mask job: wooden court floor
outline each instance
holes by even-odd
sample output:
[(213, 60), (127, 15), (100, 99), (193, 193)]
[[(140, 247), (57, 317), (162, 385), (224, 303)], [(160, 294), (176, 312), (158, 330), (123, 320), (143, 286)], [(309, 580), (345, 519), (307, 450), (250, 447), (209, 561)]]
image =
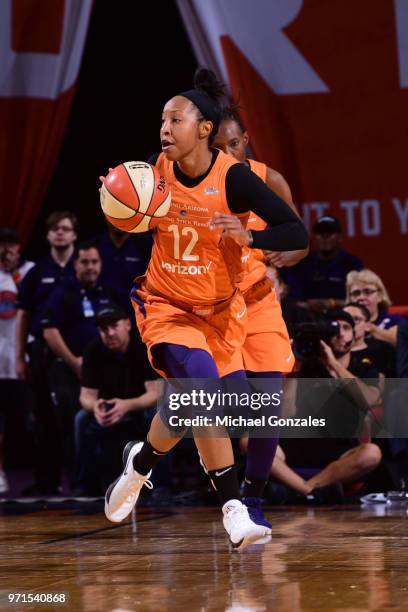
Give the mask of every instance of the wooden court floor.
[[(267, 515), (273, 520), (273, 538), (269, 544), (253, 547), (242, 553), (231, 552), (221, 524), (217, 508), (140, 508), (135, 518), (117, 526), (106, 521), (100, 506), (52, 507), (48, 505), (2, 504), (0, 520), (1, 540), (1, 610), (62, 610), (127, 612), (138, 611), (269, 611), (338, 610), (352, 612), (371, 610), (408, 610), (408, 532), (407, 509), (378, 506), (369, 508), (271, 510)], [(8, 604), (7, 593), (67, 593), (67, 606), (22, 603), (14, 605)]]

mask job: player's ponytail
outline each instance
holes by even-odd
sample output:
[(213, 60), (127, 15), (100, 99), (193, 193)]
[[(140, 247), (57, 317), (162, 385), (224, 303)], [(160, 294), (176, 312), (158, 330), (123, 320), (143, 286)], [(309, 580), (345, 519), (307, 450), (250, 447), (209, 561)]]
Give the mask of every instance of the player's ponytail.
[(199, 67), (196, 71), (194, 77), (194, 88), (205, 92), (215, 101), (220, 103), (225, 96), (225, 85), (221, 82), (213, 71), (203, 67)]

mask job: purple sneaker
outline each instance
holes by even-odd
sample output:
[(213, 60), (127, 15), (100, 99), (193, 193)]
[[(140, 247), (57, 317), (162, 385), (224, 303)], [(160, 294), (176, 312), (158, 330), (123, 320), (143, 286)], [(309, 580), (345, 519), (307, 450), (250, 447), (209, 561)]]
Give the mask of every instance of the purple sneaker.
[(252, 521), (258, 525), (264, 526), (269, 530), (268, 535), (270, 535), (272, 531), (272, 525), (268, 522), (264, 516), (262, 509), (262, 499), (257, 497), (244, 497), (241, 502), (248, 508), (248, 512), (250, 517)]

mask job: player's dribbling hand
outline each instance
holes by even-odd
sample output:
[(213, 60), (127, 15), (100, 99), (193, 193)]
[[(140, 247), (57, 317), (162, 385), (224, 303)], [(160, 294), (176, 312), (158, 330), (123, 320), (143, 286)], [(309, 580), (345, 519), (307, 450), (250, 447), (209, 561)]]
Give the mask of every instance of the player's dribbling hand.
[(210, 229), (215, 230), (219, 229), (223, 231), (223, 236), (230, 237), (241, 246), (248, 246), (251, 242), (251, 237), (248, 231), (243, 226), (239, 218), (233, 215), (216, 212), (211, 220), (209, 224)]
[[(102, 175), (100, 175), (99, 178), (100, 182), (103, 184), (106, 178), (106, 176)], [(114, 168), (109, 167), (108, 169), (108, 173)], [(99, 188), (99, 191), (101, 191), (101, 188)]]

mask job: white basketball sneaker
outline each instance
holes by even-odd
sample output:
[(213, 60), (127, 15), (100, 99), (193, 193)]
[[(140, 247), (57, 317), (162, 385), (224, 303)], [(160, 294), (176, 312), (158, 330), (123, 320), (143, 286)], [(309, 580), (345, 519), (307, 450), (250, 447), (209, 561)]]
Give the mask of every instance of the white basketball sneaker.
[(121, 475), (108, 488), (105, 495), (105, 514), (108, 519), (113, 522), (121, 522), (130, 514), (138, 499), (141, 489), (144, 485), (151, 489), (153, 488), (153, 484), (147, 479), (151, 476), (151, 471), (146, 475), (140, 475), (133, 467), (133, 459), (140, 451), (144, 443), (131, 441), (124, 447), (123, 458), (124, 469)]
[(249, 517), (248, 510), (246, 506), (236, 499), (232, 499), (224, 504), (222, 509), (223, 513), (223, 525), (229, 536), (232, 545), (235, 549), (242, 550), (247, 546), (258, 541), (264, 542), (266, 536), (269, 536), (268, 529), (264, 526), (255, 524)]

